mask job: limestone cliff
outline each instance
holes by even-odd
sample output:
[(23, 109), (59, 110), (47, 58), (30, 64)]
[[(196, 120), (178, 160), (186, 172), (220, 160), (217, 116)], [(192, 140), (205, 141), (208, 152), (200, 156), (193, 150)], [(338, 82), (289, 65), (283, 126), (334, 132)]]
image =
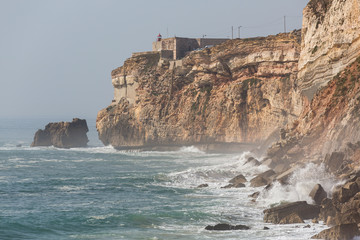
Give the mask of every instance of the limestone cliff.
[(282, 132), (282, 140), (276, 143), (268, 152), (269, 157), (278, 162), (285, 163), (294, 162), (298, 160), (323, 160), (326, 155), (341, 151), (346, 153), (348, 160), (355, 160), (360, 156), (357, 152), (360, 139), (359, 108), (360, 92), (359, 86), (360, 78), (359, 66), (360, 46), (360, 0), (311, 0), (303, 12), (304, 14), (302, 34), (302, 48), (300, 56), (298, 78), (296, 82), (301, 92), (313, 101), (304, 104), (302, 115)]
[(323, 88), (315, 96), (311, 103), (303, 112), (299, 118), (283, 132), (283, 139), (275, 144), (269, 151), (268, 154), (273, 160), (284, 163), (285, 162), (289, 163), (301, 160), (310, 160), (312, 161), (323, 160), (326, 155), (335, 152), (343, 152), (347, 153), (348, 160), (359, 161), (360, 153), (360, 116), (360, 57), (357, 60), (336, 76)]
[(354, 61), (360, 54), (360, 0), (311, 0), (306, 7), (303, 12), (302, 40), (299, 64), (299, 71), (297, 83), (305, 96), (311, 100), (318, 89), (324, 86), (339, 72)]
[(110, 144), (117, 148), (162, 146), (197, 144), (225, 144), (235, 143), (252, 144), (259, 143), (278, 134), (279, 129), (295, 119), (301, 113), (301, 103), (294, 86), (297, 73), (297, 68), (300, 52), (300, 31), (263, 38), (229, 40), (221, 45), (192, 52), (180, 61), (170, 61), (161, 59), (159, 54), (154, 52), (142, 55), (136, 55), (125, 61), (124, 65), (112, 72), (112, 80), (115, 91), (115, 101), (108, 107), (100, 111), (97, 118), (97, 127), (100, 139), (106, 145)]

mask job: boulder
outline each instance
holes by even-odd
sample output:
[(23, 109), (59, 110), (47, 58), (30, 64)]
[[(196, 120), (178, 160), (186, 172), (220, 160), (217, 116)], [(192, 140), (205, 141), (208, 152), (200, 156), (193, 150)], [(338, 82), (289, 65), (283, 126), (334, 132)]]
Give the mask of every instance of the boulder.
[(337, 215), (336, 214), (338, 211), (333, 202), (331, 199), (326, 198), (322, 200), (320, 212), (319, 218), (323, 220), (324, 222), (328, 222), (329, 220), (329, 224), (332, 223), (332, 222), (333, 221), (328, 218), (333, 218)]
[(259, 194), (260, 196), (260, 192), (259, 191), (255, 192), (248, 196), (255, 199), (258, 198)]
[(336, 225), (346, 224), (355, 223), (357, 224), (360, 223), (360, 215), (357, 211), (357, 209), (353, 209), (346, 212), (337, 212), (336, 216), (333, 218), (331, 224)]
[(264, 221), (268, 223), (272, 223), (279, 224), (282, 220), (283, 219), (295, 213), (303, 220), (308, 219), (318, 218), (320, 211), (320, 206), (307, 204), (306, 201), (297, 201), (299, 202), (287, 203), (289, 204), (284, 204), (280, 206), (264, 210)]
[(288, 171), (288, 165), (286, 164), (280, 163), (282, 164), (278, 164), (274, 169), (275, 172), (277, 173), (281, 173), (286, 171), (287, 169)]
[(340, 203), (342, 203), (346, 202), (356, 194), (359, 192), (359, 188), (357, 183), (355, 182), (348, 182), (342, 187), (341, 187), (338, 189), (333, 193), (333, 197), (334, 201), (336, 201)]
[(285, 217), (280, 220), (279, 224), (291, 224), (300, 223), (304, 223), (303, 219), (296, 213), (293, 213)]
[(209, 186), (208, 184), (201, 184), (196, 187), (198, 188), (205, 188)]
[(267, 185), (271, 182), (272, 178), (271, 177), (276, 174), (273, 170), (269, 170), (265, 172), (258, 175), (250, 181), (252, 187), (258, 187)]
[(230, 180), (229, 183), (235, 184), (239, 183), (243, 183), (247, 182), (246, 178), (241, 174), (239, 175), (238, 175)]
[(357, 224), (353, 223), (351, 224), (344, 224), (335, 226), (329, 229), (326, 229), (322, 231), (318, 234), (313, 236), (312, 239), (316, 239), (335, 240), (350, 240), (354, 238), (356, 236), (360, 235), (360, 233)]
[(270, 180), (268, 179), (266, 179), (260, 176), (258, 176), (254, 178), (249, 182), (251, 183), (250, 186), (253, 187), (259, 187), (264, 186), (269, 184)]
[(245, 184), (241, 183), (237, 183), (235, 184), (229, 184), (223, 187), (220, 188), (241, 188), (245, 187)]
[(282, 184), (288, 184), (289, 179), (292, 174), (297, 170), (298, 170), (300, 166), (297, 165), (293, 167), (282, 173), (276, 177), (276, 180), (280, 182)]
[(326, 167), (329, 171), (334, 173), (338, 171), (340, 166), (342, 165), (345, 155), (343, 152), (334, 152), (330, 154), (328, 154), (326, 155), (324, 161)]
[(87, 147), (88, 139), (86, 134), (88, 131), (88, 127), (86, 121), (78, 118), (74, 118), (72, 122), (64, 122), (50, 123), (46, 125), (44, 130), (39, 129), (35, 134), (33, 143), (31, 145), (32, 147), (39, 146), (54, 146), (60, 148)]
[(216, 224), (215, 226), (209, 225), (206, 227), (205, 228), (206, 230), (215, 231), (221, 231), (238, 230), (246, 230), (250, 229), (250, 227), (243, 225), (235, 225), (235, 226), (228, 224)]
[(245, 163), (242, 165), (251, 164), (255, 166), (258, 166), (262, 164), (256, 159), (252, 157), (249, 157)]
[(320, 205), (323, 199), (325, 199), (327, 196), (327, 194), (323, 188), (320, 184), (316, 184), (312, 190), (309, 195), (314, 201), (317, 205)]

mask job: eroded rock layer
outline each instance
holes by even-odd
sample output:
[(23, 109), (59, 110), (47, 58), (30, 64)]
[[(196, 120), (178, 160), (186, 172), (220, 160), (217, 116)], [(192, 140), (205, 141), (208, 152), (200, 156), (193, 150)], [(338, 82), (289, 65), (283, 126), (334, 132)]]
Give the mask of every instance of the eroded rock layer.
[(230, 40), (220, 45), (210, 48), (192, 52), (180, 61), (171, 61), (160, 59), (159, 55), (155, 53), (133, 57), (125, 61), (124, 65), (112, 72), (112, 79), (115, 91), (115, 101), (108, 107), (100, 111), (97, 118), (97, 127), (100, 139), (106, 145), (110, 144), (117, 148), (142, 147), (159, 145), (168, 146), (174, 145), (236, 143), (253, 144), (258, 143), (275, 136), (279, 133), (279, 129), (295, 119), (301, 113), (301, 103), (294, 87), (300, 50), (300, 31), (261, 38), (238, 40)]
[(301, 52), (299, 64), (298, 84), (303, 94), (311, 100), (314, 95), (319, 88), (325, 86), (333, 77), (356, 59), (360, 54), (360, 0), (311, 0), (306, 7), (303, 12), (302, 41)]

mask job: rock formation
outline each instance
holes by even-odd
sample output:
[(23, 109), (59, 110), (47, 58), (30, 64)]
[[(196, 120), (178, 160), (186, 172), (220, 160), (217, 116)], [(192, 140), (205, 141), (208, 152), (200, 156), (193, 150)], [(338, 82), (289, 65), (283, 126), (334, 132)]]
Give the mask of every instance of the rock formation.
[(85, 147), (87, 146), (88, 140), (86, 133), (88, 132), (88, 127), (86, 121), (78, 118), (74, 118), (72, 122), (63, 122), (51, 123), (47, 124), (44, 130), (39, 129), (35, 134), (33, 143), (31, 145), (32, 147), (39, 146), (54, 146), (60, 148), (64, 148)]
[(303, 94), (310, 99), (311, 99), (319, 88), (324, 86), (339, 72), (343, 70), (360, 55), (360, 0), (311, 0), (306, 7), (303, 12), (302, 40), (299, 64), (299, 71), (297, 83)]
[(280, 206), (264, 210), (264, 221), (268, 223), (282, 224), (295, 223), (300, 223), (306, 219), (310, 219), (318, 217), (320, 212), (320, 206), (307, 204), (305, 201), (301, 201), (297, 202), (285, 204)]
[(278, 135), (279, 129), (295, 119), (300, 113), (300, 101), (294, 90), (294, 83), (297, 72), (297, 64), (300, 52), (300, 31), (263, 38), (230, 40), (220, 45), (199, 51), (194, 51), (180, 61), (170, 61), (162, 59), (155, 53), (133, 57), (125, 61), (124, 65), (112, 72), (112, 76), (115, 93), (115, 102), (98, 113), (97, 126), (99, 137), (104, 144), (120, 148), (163, 146), (198, 144), (204, 144), (208, 146), (226, 144), (230, 148), (232, 144), (257, 144)]

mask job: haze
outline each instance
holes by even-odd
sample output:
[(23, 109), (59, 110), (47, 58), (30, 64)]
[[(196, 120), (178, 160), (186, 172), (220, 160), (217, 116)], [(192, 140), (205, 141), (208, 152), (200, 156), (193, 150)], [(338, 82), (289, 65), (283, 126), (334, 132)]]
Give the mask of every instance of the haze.
[(151, 50), (151, 44), (159, 33), (166, 37), (203, 37), (231, 37), (231, 26), (234, 26), (234, 37), (238, 37), (238, 26), (242, 26), (241, 37), (266, 36), (284, 31), (284, 15), (286, 15), (286, 30), (301, 29), (302, 11), (309, 0), (184, 0), (180, 1), (168, 0), (134, 0), (130, 1), (106, 0), (0, 0), (0, 27), (1, 31), (0, 46), (0, 118), (48, 118), (55, 117), (70, 121), (72, 117), (95, 118), (98, 111), (111, 103), (113, 96), (110, 74), (112, 70), (122, 65), (124, 60), (131, 56), (132, 52)]

